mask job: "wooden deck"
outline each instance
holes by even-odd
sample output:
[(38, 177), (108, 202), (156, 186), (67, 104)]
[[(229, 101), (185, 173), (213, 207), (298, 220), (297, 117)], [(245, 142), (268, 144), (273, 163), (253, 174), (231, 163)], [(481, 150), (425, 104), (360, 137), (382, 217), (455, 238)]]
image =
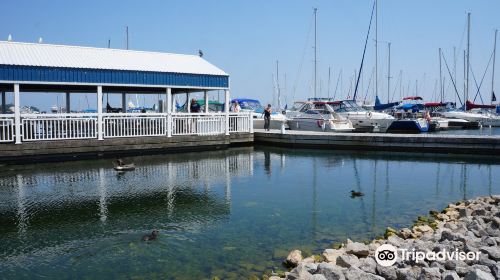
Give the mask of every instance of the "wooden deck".
[(267, 131), (256, 129), (254, 132), (254, 142), (261, 144), (290, 147), (325, 149), (354, 150), (389, 151), (400, 152), (414, 152), (454, 154), (466, 154), (487, 155), (496, 156), (500, 155), (500, 136), (447, 135), (425, 134), (399, 134), (377, 133), (335, 133), (327, 132), (295, 131), (287, 130), (284, 135), (278, 130)]

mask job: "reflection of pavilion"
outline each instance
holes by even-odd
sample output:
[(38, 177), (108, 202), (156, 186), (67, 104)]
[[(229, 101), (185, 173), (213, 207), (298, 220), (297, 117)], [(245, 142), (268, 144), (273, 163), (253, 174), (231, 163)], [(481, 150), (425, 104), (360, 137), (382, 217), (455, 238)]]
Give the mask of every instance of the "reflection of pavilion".
[(29, 175), (19, 174), (14, 177), (0, 178), (0, 215), (6, 231), (11, 231), (16, 226), (19, 234), (32, 230), (63, 227), (74, 223), (81, 225), (94, 222), (94, 217), (99, 217), (100, 221), (108, 226), (133, 228), (147, 223), (153, 217), (162, 224), (173, 223), (181, 223), (187, 227), (209, 223), (227, 216), (230, 210), (231, 192), (231, 177), (252, 176), (253, 170), (253, 157), (251, 148), (238, 149), (198, 154), (185, 154), (181, 157), (154, 157), (136, 158), (140, 163), (135, 172), (119, 174), (108, 167), (52, 173), (48, 171), (38, 171)]

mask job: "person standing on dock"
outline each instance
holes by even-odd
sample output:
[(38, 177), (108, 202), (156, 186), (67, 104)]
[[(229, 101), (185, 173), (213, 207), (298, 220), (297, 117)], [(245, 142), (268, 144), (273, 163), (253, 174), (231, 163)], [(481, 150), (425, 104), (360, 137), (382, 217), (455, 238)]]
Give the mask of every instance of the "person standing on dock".
[(199, 113), (201, 109), (201, 107), (198, 103), (196, 99), (193, 98), (191, 101), (190, 108), (190, 112), (193, 113)]
[(270, 131), (270, 127), (271, 109), (271, 104), (268, 104), (264, 111), (264, 129), (268, 131)]
[(233, 104), (233, 106), (232, 111), (236, 113), (239, 113), (241, 110), (241, 108), (238, 102), (239, 101), (235, 101)]

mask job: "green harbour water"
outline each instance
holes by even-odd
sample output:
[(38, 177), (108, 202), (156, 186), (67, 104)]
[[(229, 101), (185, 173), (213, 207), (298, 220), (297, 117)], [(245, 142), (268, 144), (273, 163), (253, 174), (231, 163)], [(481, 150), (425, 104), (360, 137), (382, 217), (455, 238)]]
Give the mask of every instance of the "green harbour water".
[[(300, 249), (306, 254), (316, 254), (347, 238), (362, 241), (382, 234), (387, 226), (398, 228), (411, 225), (417, 216), (427, 214), (430, 209), (440, 210), (451, 202), (483, 195), (500, 194), (500, 160), (493, 158), (479, 158), (439, 155), (398, 154), (389, 156), (385, 153), (286, 149), (256, 146), (217, 151), (133, 157), (124, 159), (137, 165), (134, 172), (118, 173), (113, 170), (112, 159), (2, 166), (0, 170), (0, 279), (210, 279), (215, 276), (221, 279), (247, 279), (253, 275), (261, 277), (263, 273), (285, 269), (280, 264), (291, 250)], [(141, 237), (154, 229), (161, 231), (158, 239), (151, 242), (141, 242)], [(365, 197), (352, 199), (348, 194), (352, 190), (365, 192)]]

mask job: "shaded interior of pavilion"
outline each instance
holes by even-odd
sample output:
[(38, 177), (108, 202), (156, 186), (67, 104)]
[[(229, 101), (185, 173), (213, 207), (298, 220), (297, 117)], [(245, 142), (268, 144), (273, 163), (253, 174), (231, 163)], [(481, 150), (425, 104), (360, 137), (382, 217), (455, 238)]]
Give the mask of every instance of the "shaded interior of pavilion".
[[(67, 85), (49, 85), (21, 84), (20, 89), (20, 104), (21, 114), (56, 113), (97, 113), (98, 108), (97, 91), (97, 86)], [(102, 86), (102, 107), (103, 113), (155, 113), (161, 113), (166, 112), (166, 87), (138, 87)], [(183, 88), (172, 87), (171, 91), (172, 97), (172, 112), (182, 112), (189, 113), (191, 108), (185, 104), (190, 104), (193, 99), (200, 105), (200, 112), (224, 112), (225, 96), (225, 91), (217, 89)], [(0, 114), (7, 114), (14, 113), (14, 89), (12, 84), (0, 84)]]

